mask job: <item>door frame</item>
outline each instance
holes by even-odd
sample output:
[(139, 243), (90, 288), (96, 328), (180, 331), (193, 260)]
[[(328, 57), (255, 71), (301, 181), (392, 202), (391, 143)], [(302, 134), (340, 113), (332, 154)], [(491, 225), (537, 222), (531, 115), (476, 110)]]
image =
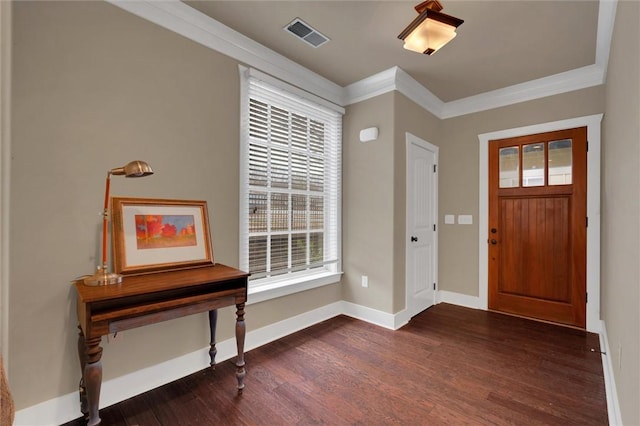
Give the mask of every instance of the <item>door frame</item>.
[[(405, 186), (405, 282), (405, 308), (409, 315), (408, 320), (415, 314), (410, 312), (411, 300), (410, 281), (409, 278), (410, 270), (408, 261), (409, 257), (407, 254), (410, 247), (410, 242), (411, 232), (408, 219), (410, 203), (408, 191), (409, 187), (408, 183), (411, 178), (409, 164), (410, 145), (415, 144), (426, 150), (434, 153), (435, 159), (434, 163), (438, 168), (439, 152), (439, 147), (428, 142), (406, 131), (406, 140), (405, 171), (406, 175)], [(434, 267), (434, 277), (436, 284), (434, 291), (434, 298), (432, 306), (436, 304), (438, 300), (437, 294), (438, 290), (438, 240), (439, 230), (437, 225), (438, 221), (438, 172), (436, 168), (433, 184), (432, 195), (434, 219), (436, 226), (433, 245)]]
[(588, 145), (587, 162), (587, 215), (589, 219), (587, 231), (587, 262), (586, 284), (588, 299), (586, 310), (586, 331), (600, 333), (602, 329), (602, 324), (600, 316), (600, 182), (601, 132), (601, 123), (603, 114), (593, 115), (497, 131), (478, 135), (479, 141), (479, 218), (478, 222), (479, 230), (478, 234), (479, 260), (479, 293), (478, 308), (488, 310), (488, 218), (488, 177), (489, 167), (488, 160), (489, 140), (502, 139), (580, 127), (587, 127), (587, 141)]
[(11, 84), (12, 16), (12, 2), (0, 2), (0, 179), (0, 297), (0, 346), (5, 370), (9, 376), (9, 288), (9, 211), (10, 170), (11, 138), (10, 126)]

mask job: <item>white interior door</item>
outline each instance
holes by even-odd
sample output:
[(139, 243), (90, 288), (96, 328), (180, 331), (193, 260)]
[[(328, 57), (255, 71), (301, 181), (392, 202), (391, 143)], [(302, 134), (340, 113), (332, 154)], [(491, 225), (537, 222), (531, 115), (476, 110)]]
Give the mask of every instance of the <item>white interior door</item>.
[(434, 304), (437, 279), (437, 170), (438, 147), (407, 133), (407, 202), (406, 269), (406, 283), (407, 307), (411, 318)]

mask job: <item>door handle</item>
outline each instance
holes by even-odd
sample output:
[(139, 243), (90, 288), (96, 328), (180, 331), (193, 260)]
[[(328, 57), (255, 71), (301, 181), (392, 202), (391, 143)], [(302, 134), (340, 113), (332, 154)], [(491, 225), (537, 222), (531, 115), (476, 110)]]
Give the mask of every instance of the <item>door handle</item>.
[(491, 239), (490, 243), (493, 245), (496, 245), (497, 244), (497, 240), (495, 239)]
[(412, 236), (411, 237), (411, 242), (416, 242), (418, 241), (418, 237)]

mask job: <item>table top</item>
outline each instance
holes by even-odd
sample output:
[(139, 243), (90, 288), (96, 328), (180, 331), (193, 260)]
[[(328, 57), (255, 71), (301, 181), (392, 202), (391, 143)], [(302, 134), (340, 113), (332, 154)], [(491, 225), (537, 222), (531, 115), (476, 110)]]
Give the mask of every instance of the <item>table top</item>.
[(78, 295), (78, 300), (83, 303), (87, 303), (134, 296), (142, 294), (178, 289), (187, 287), (241, 279), (246, 279), (250, 274), (222, 264), (210, 266), (173, 271), (156, 272), (142, 275), (128, 276), (123, 277), (122, 283), (118, 284), (99, 286), (86, 286), (81, 279), (74, 282)]

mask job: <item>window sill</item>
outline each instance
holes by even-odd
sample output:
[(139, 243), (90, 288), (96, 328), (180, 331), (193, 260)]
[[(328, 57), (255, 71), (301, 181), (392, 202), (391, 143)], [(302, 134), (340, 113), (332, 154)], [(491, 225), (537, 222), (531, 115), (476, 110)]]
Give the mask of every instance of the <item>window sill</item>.
[(253, 288), (249, 284), (247, 303), (248, 305), (273, 299), (327, 285), (339, 282), (341, 278), (342, 273), (328, 272), (324, 272), (306, 276), (298, 277), (273, 283), (261, 285)]

